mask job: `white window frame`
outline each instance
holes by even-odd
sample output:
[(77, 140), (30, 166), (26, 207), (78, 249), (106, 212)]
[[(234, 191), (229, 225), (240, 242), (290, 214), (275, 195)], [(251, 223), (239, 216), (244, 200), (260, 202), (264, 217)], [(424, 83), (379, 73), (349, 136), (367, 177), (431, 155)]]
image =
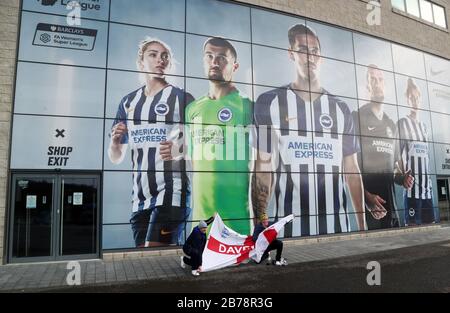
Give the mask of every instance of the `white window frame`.
[[(406, 0), (403, 0), (403, 2), (405, 10), (403, 10), (393, 5), (393, 4), (391, 0), (391, 5), (394, 10), (399, 10), (397, 11), (403, 12), (415, 18), (417, 18), (427, 23), (430, 23), (440, 28), (443, 28), (448, 29), (448, 22), (447, 18), (446, 9), (445, 7), (441, 5), (428, 0), (422, 0), (431, 4), (431, 7), (433, 22), (431, 22), (423, 18), (421, 9), (420, 0), (417, 0), (419, 12), (419, 17), (409, 12), (408, 11)], [(445, 27), (442, 26), (436, 23), (434, 8), (438, 7), (443, 9), (444, 13), (445, 23)]]

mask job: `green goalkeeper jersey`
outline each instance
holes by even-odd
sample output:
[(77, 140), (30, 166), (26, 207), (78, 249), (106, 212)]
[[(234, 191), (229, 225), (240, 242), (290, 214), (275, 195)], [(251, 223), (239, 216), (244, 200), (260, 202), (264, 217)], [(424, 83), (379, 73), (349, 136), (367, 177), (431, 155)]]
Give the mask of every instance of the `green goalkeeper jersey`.
[(252, 216), (249, 206), (249, 173), (251, 169), (250, 141), (250, 130), (245, 126), (252, 125), (253, 103), (246, 97), (241, 96), (237, 90), (217, 100), (213, 100), (208, 97), (203, 97), (188, 105), (186, 112), (188, 154), (192, 161), (192, 176), (193, 220), (203, 220), (218, 212), (227, 226), (242, 234), (251, 234)]

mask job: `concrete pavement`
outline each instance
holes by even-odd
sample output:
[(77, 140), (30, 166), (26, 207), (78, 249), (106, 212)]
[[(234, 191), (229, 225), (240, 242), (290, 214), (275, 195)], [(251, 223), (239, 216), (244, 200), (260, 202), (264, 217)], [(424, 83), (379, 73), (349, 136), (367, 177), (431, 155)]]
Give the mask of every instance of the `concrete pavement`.
[[(300, 239), (284, 240), (284, 247), (283, 256), (287, 258), (290, 264), (332, 259), (390, 250), (444, 241), (450, 239), (450, 224), (443, 224), (409, 228), (402, 228), (393, 230), (322, 236)], [(79, 261), (81, 268), (81, 285), (95, 286), (96, 284), (109, 285), (164, 278), (192, 277), (188, 269), (182, 269), (179, 264), (181, 252), (180, 248), (168, 250), (152, 251), (148, 253), (136, 252), (113, 254), (104, 254), (104, 260), (89, 260)], [(67, 287), (66, 278), (70, 271), (67, 267), (68, 262), (61, 262), (24, 264), (13, 264), (0, 266), (0, 292), (7, 292), (11, 291), (15, 292), (43, 290), (56, 288)], [(255, 266), (255, 264), (240, 265), (240, 268), (247, 266)], [(230, 274), (235, 269), (229, 268)]]

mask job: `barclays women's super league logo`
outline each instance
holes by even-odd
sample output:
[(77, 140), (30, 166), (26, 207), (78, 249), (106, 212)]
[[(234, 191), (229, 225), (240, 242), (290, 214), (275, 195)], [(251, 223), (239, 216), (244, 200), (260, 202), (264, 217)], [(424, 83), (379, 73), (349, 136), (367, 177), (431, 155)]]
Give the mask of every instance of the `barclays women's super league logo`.
[(38, 23), (33, 41), (33, 45), (40, 46), (44, 46), (54, 48), (58, 48), (78, 50), (93, 51), (97, 34), (97, 29), (91, 29), (74, 27), (63, 25), (58, 25), (42, 23)]

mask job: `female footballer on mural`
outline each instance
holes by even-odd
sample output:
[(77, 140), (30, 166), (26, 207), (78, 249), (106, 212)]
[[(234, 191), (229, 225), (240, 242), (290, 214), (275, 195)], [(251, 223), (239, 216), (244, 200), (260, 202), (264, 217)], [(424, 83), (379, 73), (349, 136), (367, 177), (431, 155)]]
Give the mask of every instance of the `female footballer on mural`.
[(166, 76), (173, 68), (175, 63), (171, 48), (164, 42), (155, 38), (147, 38), (140, 43), (137, 58), (137, 67), (144, 79), (145, 85), (125, 96), (120, 103), (112, 129), (108, 154), (112, 163), (117, 164), (122, 163), (128, 147), (131, 151), (133, 177), (131, 226), (136, 247), (147, 247), (171, 244), (180, 244), (184, 230), (185, 221), (189, 214), (189, 192), (188, 183), (184, 170), (184, 161), (162, 160), (160, 156), (160, 149), (173, 137), (180, 136), (181, 128), (179, 123), (183, 121), (185, 106), (193, 100), (192, 96), (167, 81)]

